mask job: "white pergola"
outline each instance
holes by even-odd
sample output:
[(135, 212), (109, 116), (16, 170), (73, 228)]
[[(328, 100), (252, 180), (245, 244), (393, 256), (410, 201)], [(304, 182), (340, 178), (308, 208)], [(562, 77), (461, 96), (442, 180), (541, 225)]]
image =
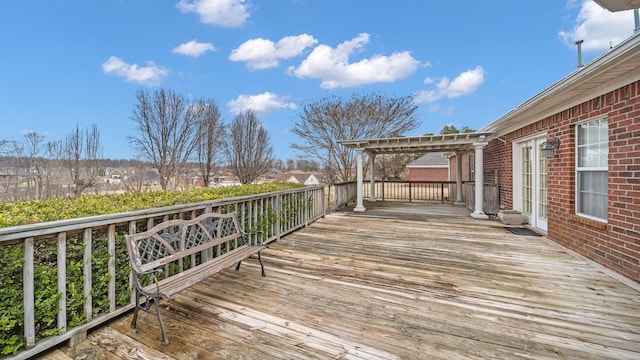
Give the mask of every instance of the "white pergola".
[(488, 139), (492, 132), (476, 132), (470, 133), (387, 138), (339, 141), (341, 145), (354, 149), (357, 153), (357, 202), (354, 211), (363, 213), (366, 209), (363, 202), (363, 154), (367, 153), (371, 159), (370, 175), (371, 187), (370, 201), (375, 201), (375, 155), (382, 154), (440, 152), (455, 153), (457, 169), (456, 190), (456, 204), (465, 204), (462, 200), (462, 154), (471, 149), (475, 149), (475, 208), (471, 216), (480, 219), (488, 218), (483, 209), (483, 149), (488, 143)]

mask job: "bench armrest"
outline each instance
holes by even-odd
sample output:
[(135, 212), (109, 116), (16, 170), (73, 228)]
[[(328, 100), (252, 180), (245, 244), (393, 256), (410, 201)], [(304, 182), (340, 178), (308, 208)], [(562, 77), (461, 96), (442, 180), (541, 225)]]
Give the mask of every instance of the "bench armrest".
[(263, 230), (255, 231), (251, 232), (247, 232), (241, 229), (240, 228), (241, 235), (242, 234), (241, 239), (242, 237), (242, 245), (252, 245), (250, 241), (248, 239), (252, 236), (254, 236), (261, 237), (264, 232)]
[[(164, 271), (160, 268), (147, 271), (134, 271), (134, 279), (136, 288), (143, 294), (148, 295), (155, 295), (152, 293), (150, 293), (144, 288), (154, 284), (156, 289), (155, 294), (160, 293), (158, 276), (156, 275), (161, 275)], [(149, 275), (151, 279), (151, 283), (145, 287), (140, 281), (140, 277), (145, 275)]]

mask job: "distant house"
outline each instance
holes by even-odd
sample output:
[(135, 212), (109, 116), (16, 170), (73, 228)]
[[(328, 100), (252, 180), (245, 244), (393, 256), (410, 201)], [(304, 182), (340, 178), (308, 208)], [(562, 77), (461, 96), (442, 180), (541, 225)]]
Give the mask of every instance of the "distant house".
[(284, 182), (290, 182), (307, 185), (318, 185), (321, 183), (318, 179), (314, 174), (310, 173), (283, 173), (278, 176), (277, 181)]
[(407, 167), (409, 174), (409, 181), (445, 181), (449, 180), (449, 159), (441, 152), (434, 152), (432, 153), (427, 153), (419, 158), (408, 164)]
[(110, 171), (109, 170), (108, 175), (109, 179), (114, 180), (120, 180), (124, 178), (124, 175), (122, 171), (118, 169), (114, 169)]

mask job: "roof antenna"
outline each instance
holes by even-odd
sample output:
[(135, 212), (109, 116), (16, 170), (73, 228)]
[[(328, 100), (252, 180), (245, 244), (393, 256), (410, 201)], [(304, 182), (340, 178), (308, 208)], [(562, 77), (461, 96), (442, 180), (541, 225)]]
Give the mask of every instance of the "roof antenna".
[(578, 68), (580, 68), (584, 66), (584, 64), (582, 56), (582, 42), (583, 44), (584, 40), (579, 40), (574, 43), (577, 45), (578, 61)]

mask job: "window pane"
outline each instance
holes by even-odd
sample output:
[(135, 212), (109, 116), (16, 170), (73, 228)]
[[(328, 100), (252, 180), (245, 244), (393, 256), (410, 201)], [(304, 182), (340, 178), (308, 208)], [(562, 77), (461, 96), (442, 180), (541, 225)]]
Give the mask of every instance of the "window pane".
[(532, 148), (528, 145), (521, 148), (521, 157), (522, 161), (521, 165), (522, 169), (522, 212), (528, 214), (532, 214), (532, 190), (533, 190), (532, 186), (533, 180), (531, 155)]
[(590, 172), (584, 171), (579, 173), (578, 183), (579, 182), (579, 202), (578, 212), (584, 214), (604, 219), (607, 217), (607, 204), (608, 198), (607, 175), (607, 171), (598, 171)]
[(578, 167), (606, 167), (608, 159), (608, 126), (606, 120), (601, 119), (588, 123), (579, 125), (578, 130)]
[(541, 143), (538, 149), (538, 214), (538, 218), (546, 220), (547, 219), (548, 205), (548, 163), (548, 159), (544, 158), (540, 156), (541, 150)]

